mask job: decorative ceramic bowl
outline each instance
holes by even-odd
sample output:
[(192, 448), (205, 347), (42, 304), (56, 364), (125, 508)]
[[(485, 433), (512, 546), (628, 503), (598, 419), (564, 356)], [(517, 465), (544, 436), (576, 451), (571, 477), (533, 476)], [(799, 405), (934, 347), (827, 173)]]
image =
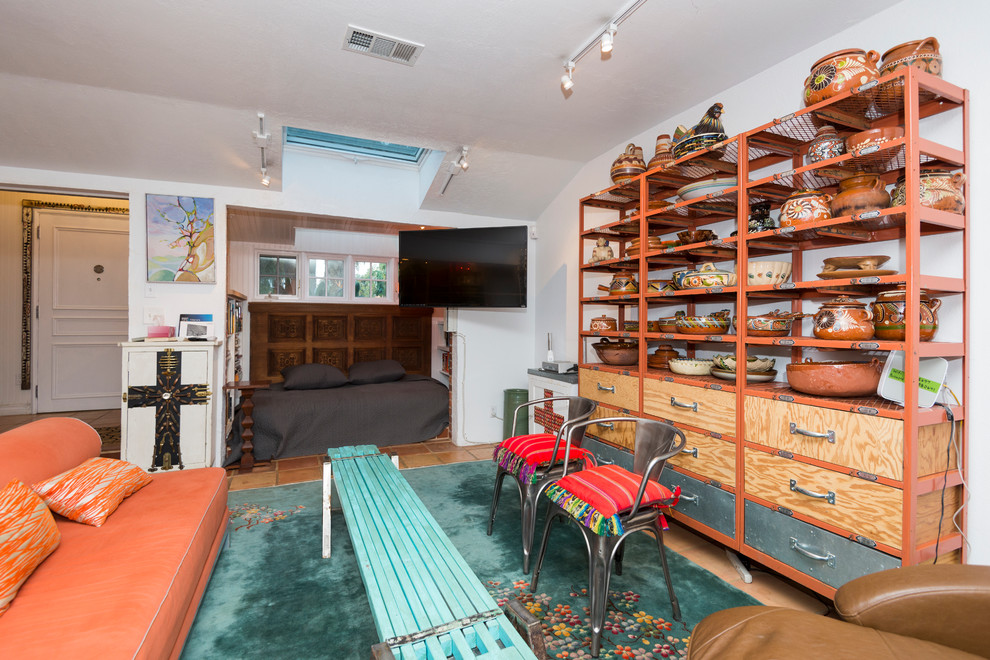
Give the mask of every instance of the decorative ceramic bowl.
[(647, 363), (649, 367), (658, 368), (668, 368), (669, 359), (681, 358), (681, 354), (670, 345), (665, 344), (657, 347), (655, 351), (647, 356)]
[[(799, 313), (783, 313), (776, 310), (768, 314), (751, 316), (747, 317), (746, 326), (748, 335), (754, 337), (768, 337), (785, 336), (791, 334), (792, 324), (795, 319), (802, 318), (808, 315)], [(732, 318), (733, 327), (737, 329), (737, 317)]]
[[(775, 365), (775, 359), (766, 357), (751, 356), (747, 358), (747, 372), (763, 372), (772, 370)], [(713, 356), (713, 362), (716, 367), (732, 372), (736, 371), (736, 356), (731, 354)]]
[(792, 270), (792, 266), (791, 262), (779, 261), (750, 261), (747, 265), (747, 276), (749, 285), (775, 285), (787, 282), (790, 277)]
[(638, 342), (615, 341), (611, 341), (607, 338), (604, 338), (599, 342), (592, 344), (600, 359), (607, 364), (618, 365), (628, 365), (636, 363), (638, 359)]
[(676, 322), (677, 328), (677, 332), (683, 334), (723, 334), (728, 331), (729, 323), (729, 313), (727, 309), (717, 313), (705, 316), (683, 316), (678, 318)]
[(709, 262), (704, 264), (695, 271), (687, 272), (681, 279), (680, 288), (684, 289), (699, 288), (732, 286), (736, 284), (737, 280), (736, 273), (729, 271), (725, 271), (717, 269), (714, 264)]
[(673, 316), (660, 318), (657, 322), (658, 324), (658, 332), (665, 333), (675, 333), (678, 331), (677, 326), (677, 320), (685, 315), (686, 312), (680, 311)]
[(808, 394), (823, 396), (850, 397), (856, 396), (860, 397), (875, 394), (880, 380), (882, 366), (878, 358), (874, 358), (869, 362), (845, 362), (841, 361), (829, 362), (815, 362), (808, 358), (803, 362), (786, 364), (787, 381), (793, 389)]
[[(966, 178), (964, 173), (932, 168), (922, 168), (920, 175), (920, 201), (923, 206), (958, 214), (962, 214), (965, 209), (965, 197), (963, 188)], [(892, 193), (891, 207), (906, 204), (905, 181), (903, 176), (898, 179)]]
[(713, 365), (713, 360), (707, 360), (688, 358), (675, 358), (668, 361), (668, 367), (672, 372), (683, 375), (705, 375), (709, 374)]
[(886, 143), (904, 136), (904, 129), (898, 126), (891, 127), (877, 128), (864, 131), (851, 135), (846, 141), (847, 151), (851, 152), (856, 151), (861, 151), (871, 147), (875, 146), (879, 149)]
[(907, 66), (912, 66), (942, 78), (942, 58), (939, 52), (939, 41), (932, 36), (925, 39), (907, 42), (894, 46), (883, 54), (879, 68), (881, 75), (885, 75)]
[(684, 186), (677, 191), (677, 194), (681, 199), (686, 201), (706, 196), (715, 193), (719, 193), (729, 188), (736, 186), (738, 181), (736, 177), (714, 176)]
[(865, 255), (861, 256), (839, 257), (831, 257), (823, 260), (824, 265), (823, 272), (841, 271), (848, 270), (875, 270), (888, 261), (890, 257), (886, 255)]
[(685, 230), (677, 233), (679, 241), (683, 245), (694, 243), (700, 243), (715, 240), (719, 237), (712, 231), (705, 229), (696, 229), (694, 230)]

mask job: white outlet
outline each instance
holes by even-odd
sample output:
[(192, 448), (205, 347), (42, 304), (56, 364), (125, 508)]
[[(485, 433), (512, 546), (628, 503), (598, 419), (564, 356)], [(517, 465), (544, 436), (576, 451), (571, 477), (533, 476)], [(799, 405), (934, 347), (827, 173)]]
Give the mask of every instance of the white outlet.
[(497, 410), (495, 406), (491, 406), (490, 411), (490, 416), (493, 417), (497, 417)]

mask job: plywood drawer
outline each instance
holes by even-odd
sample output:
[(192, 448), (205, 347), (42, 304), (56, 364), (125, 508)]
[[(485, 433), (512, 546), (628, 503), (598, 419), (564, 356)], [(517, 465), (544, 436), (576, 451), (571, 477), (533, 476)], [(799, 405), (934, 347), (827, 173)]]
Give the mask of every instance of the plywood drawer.
[[(635, 443), (635, 424), (621, 423), (594, 424), (586, 427), (586, 434), (595, 437), (608, 444), (634, 451)], [(636, 419), (631, 415), (627, 415), (611, 409), (598, 407), (592, 415), (592, 419), (598, 419), (612, 417), (627, 417), (631, 419)]]
[(746, 501), (744, 505), (744, 539), (746, 544), (824, 583), (836, 588), (855, 578), (882, 570), (901, 567), (901, 560), (897, 558), (775, 511), (751, 501)]
[[(760, 451), (745, 449), (745, 487), (746, 493), (861, 535), (871, 540), (897, 548), (901, 547), (902, 490)], [(824, 496), (820, 498), (798, 492), (798, 488)]]
[(666, 381), (646, 380), (644, 384), (644, 412), (651, 415), (732, 436), (736, 434), (735, 413), (735, 393), (727, 392)]
[(687, 441), (686, 447), (680, 455), (668, 459), (668, 463), (681, 467), (691, 472), (730, 486), (735, 486), (735, 451), (736, 445), (731, 441), (715, 438), (692, 431), (684, 431)]
[[(903, 421), (757, 397), (746, 397), (745, 404), (746, 440), (756, 443), (896, 480), (901, 480), (903, 471)], [(810, 437), (809, 433), (827, 435), (827, 438)]]
[(673, 491), (676, 487), (681, 487), (681, 497), (674, 510), (731, 538), (735, 538), (735, 498), (733, 494), (715, 487), (665, 466), (659, 481)]
[(637, 411), (639, 407), (639, 377), (632, 376), (588, 369), (579, 369), (579, 395), (587, 398), (631, 411)]

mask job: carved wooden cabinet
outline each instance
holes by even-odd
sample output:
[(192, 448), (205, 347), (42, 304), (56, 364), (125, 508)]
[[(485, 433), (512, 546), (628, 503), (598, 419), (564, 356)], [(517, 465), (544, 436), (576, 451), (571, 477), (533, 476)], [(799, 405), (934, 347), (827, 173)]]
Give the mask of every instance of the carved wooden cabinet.
[(217, 358), (216, 353), (219, 341), (184, 341), (162, 342), (122, 342), (122, 395), (121, 458), (149, 471), (160, 471), (211, 466), (213, 457), (214, 441), (214, 403), (216, 399)]
[[(599, 401), (599, 416), (621, 414), (666, 420), (683, 429), (689, 441), (683, 453), (670, 460), (660, 480), (683, 491), (672, 516), (682, 523), (826, 596), (857, 575), (900, 565), (965, 561), (966, 384), (968, 380), (967, 299), (969, 259), (969, 213), (934, 208), (922, 185), (927, 169), (939, 170), (956, 180), (968, 176), (968, 91), (907, 66), (866, 85), (758, 126), (579, 200), (579, 393)], [(735, 319), (779, 310), (809, 315), (840, 294), (867, 303), (900, 285), (906, 290), (905, 320), (920, 319), (925, 295), (941, 299), (940, 327), (934, 341), (922, 340), (918, 323), (907, 323), (903, 340), (842, 341), (815, 337), (811, 320), (797, 321), (785, 336), (754, 336), (744, 324), (700, 334), (689, 327), (659, 333), (678, 311), (694, 317), (727, 310)], [(924, 358), (944, 358), (949, 364), (948, 380), (962, 399), (944, 409), (919, 407), (918, 387), (907, 387), (903, 406), (876, 395), (854, 398), (815, 396), (792, 389), (785, 376), (787, 362), (884, 359), (895, 350), (905, 356), (900, 382), (920, 383)], [(895, 199), (888, 207), (768, 229), (763, 218), (777, 219), (785, 199), (806, 188), (835, 195), (842, 180), (864, 172), (877, 178)], [(652, 352), (665, 346), (684, 357), (709, 358), (717, 354), (776, 358), (777, 375), (749, 382), (744, 374), (682, 375), (659, 365)], [(843, 139), (872, 128), (900, 127), (904, 134), (816, 162), (807, 157), (809, 147), (821, 125), (832, 124)], [(706, 262), (737, 273), (737, 284), (690, 289), (665, 287), (677, 270), (694, 270)], [(638, 343), (638, 360), (629, 366), (604, 364), (592, 348), (604, 338)], [(882, 255), (891, 259), (885, 267), (865, 266), (863, 272), (828, 273), (824, 257)], [(766, 284), (749, 280), (747, 264), (761, 260), (790, 262), (791, 280)], [(591, 426), (609, 460), (630, 461), (631, 439)], [(720, 189), (689, 199), (678, 195), (687, 185), (715, 176), (736, 178)], [(613, 259), (593, 261), (594, 249), (602, 238), (613, 248)], [(618, 278), (620, 284), (635, 278), (639, 291), (609, 285)], [(713, 230), (715, 237), (678, 236), (699, 229)]]

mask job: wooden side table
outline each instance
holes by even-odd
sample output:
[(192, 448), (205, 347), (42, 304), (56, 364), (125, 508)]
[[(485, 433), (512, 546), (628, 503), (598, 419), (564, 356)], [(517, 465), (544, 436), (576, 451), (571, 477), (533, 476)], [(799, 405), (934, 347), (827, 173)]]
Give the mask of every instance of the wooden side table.
[(253, 432), (252, 428), (254, 423), (252, 416), (254, 405), (252, 398), (257, 389), (268, 389), (270, 381), (255, 381), (243, 381), (229, 382), (222, 387), (226, 391), (234, 390), (239, 392), (241, 397), (241, 407), (244, 414), (241, 433), (242, 443), (242, 452), (238, 472), (243, 473), (251, 472), (254, 464), (253, 447)]

